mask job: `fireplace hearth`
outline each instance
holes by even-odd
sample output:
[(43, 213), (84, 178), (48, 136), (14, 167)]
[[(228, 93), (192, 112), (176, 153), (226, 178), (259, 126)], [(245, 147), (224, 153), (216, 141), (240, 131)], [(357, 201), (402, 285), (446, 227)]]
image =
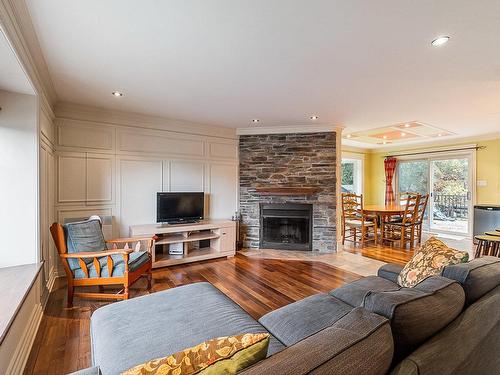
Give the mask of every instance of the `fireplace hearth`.
[(260, 248), (267, 248), (293, 250), (312, 250), (312, 204), (296, 204), (286, 203), (284, 204), (260, 204)]

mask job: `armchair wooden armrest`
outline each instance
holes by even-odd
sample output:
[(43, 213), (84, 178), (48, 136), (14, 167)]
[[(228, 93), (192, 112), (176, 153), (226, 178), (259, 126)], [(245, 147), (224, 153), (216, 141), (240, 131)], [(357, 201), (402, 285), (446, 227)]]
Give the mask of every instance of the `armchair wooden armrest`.
[(106, 240), (107, 245), (108, 244), (112, 244), (113, 248), (116, 249), (118, 243), (119, 244), (125, 244), (125, 249), (129, 249), (129, 243), (131, 244), (136, 243), (135, 248), (136, 251), (140, 250), (141, 245), (141, 241), (143, 241), (147, 242), (147, 250), (150, 254), (151, 253), (154, 242), (157, 238), (157, 236), (153, 236), (149, 237), (137, 237), (121, 238)]
[(151, 236), (153, 237), (137, 237), (121, 238), (106, 240), (106, 243), (124, 243), (140, 241), (149, 241), (154, 240), (158, 237), (154, 236)]
[(87, 252), (69, 253), (61, 254), (59, 255), (63, 258), (92, 258), (101, 257), (119, 254), (123, 254), (121, 255), (127, 254), (127, 255), (133, 252), (133, 250), (131, 249), (112, 249), (114, 250), (99, 251), (91, 252)]

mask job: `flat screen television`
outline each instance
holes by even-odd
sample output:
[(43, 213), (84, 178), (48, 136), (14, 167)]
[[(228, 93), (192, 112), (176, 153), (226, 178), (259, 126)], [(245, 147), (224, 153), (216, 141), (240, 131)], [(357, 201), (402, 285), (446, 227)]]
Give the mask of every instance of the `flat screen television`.
[(157, 223), (178, 223), (195, 222), (203, 219), (204, 205), (204, 192), (157, 192)]

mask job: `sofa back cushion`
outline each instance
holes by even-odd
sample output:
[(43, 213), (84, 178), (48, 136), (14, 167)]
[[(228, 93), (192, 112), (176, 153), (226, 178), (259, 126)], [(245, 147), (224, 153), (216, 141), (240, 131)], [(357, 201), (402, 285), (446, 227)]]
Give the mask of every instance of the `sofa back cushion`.
[(391, 362), (393, 351), (393, 344), (391, 332), (387, 319), (369, 312), (362, 308), (356, 308), (329, 327), (322, 330), (277, 353), (249, 368), (242, 371), (239, 375), (273, 375), (282, 374), (293, 375), (316, 374), (363, 374), (367, 375), (384, 374), (388, 371)]
[(465, 299), (466, 305), (470, 305), (496, 287), (500, 285), (500, 258), (489, 256), (484, 256), (486, 257), (477, 258), (467, 263), (458, 264), (445, 267), (442, 273), (443, 276), (457, 281), (461, 284), (465, 291)]
[(368, 310), (386, 317), (390, 320), (392, 332), (394, 338), (395, 352), (394, 362), (397, 362), (412, 351), (419, 345), (446, 326), (460, 314), (464, 305), (464, 292), (460, 284), (452, 280), (439, 276), (432, 276), (423, 281), (413, 288), (404, 288), (394, 291), (374, 291), (369, 293), (364, 300), (363, 306)]
[(446, 375), (459, 374), (463, 375), (492, 374), (499, 373), (500, 365), (500, 356), (497, 351), (500, 341), (500, 316), (499, 312), (500, 300), (500, 286), (498, 286), (468, 307), (462, 314), (436, 335), (418, 348), (394, 368), (392, 375), (433, 374)]
[[(101, 251), (106, 249), (106, 243), (102, 232), (100, 220), (96, 219), (90, 219), (85, 221), (79, 222), (68, 223), (63, 226), (65, 233), (68, 253), (90, 252), (97, 251)], [(78, 263), (78, 259), (68, 259), (69, 266), (73, 270), (80, 268)], [(82, 258), (88, 264), (93, 263), (93, 258)]]

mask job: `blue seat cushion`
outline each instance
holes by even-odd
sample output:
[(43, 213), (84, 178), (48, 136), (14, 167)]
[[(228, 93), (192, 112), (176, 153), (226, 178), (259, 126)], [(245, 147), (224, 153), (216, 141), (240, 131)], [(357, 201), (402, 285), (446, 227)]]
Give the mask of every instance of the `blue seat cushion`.
[[(104, 238), (99, 220), (95, 219), (79, 222), (68, 223), (63, 226), (65, 234), (67, 248), (69, 253), (89, 252), (102, 251), (107, 249), (105, 240)], [(77, 259), (68, 259), (70, 269), (75, 270), (81, 267)], [(94, 260), (91, 258), (82, 258), (88, 266)]]
[[(124, 275), (125, 267), (123, 256), (120, 254), (110, 255), (113, 260), (113, 268), (110, 276), (107, 264), (107, 256), (98, 258), (101, 269), (101, 275), (100, 277), (120, 277)], [(130, 272), (134, 271), (149, 261), (148, 251), (139, 251), (137, 252), (133, 252), (129, 254), (129, 259), (128, 263)], [(97, 272), (93, 263), (89, 263), (87, 268), (89, 273), (89, 278), (98, 278)], [(81, 268), (73, 269), (75, 279), (82, 279), (87, 278)]]

